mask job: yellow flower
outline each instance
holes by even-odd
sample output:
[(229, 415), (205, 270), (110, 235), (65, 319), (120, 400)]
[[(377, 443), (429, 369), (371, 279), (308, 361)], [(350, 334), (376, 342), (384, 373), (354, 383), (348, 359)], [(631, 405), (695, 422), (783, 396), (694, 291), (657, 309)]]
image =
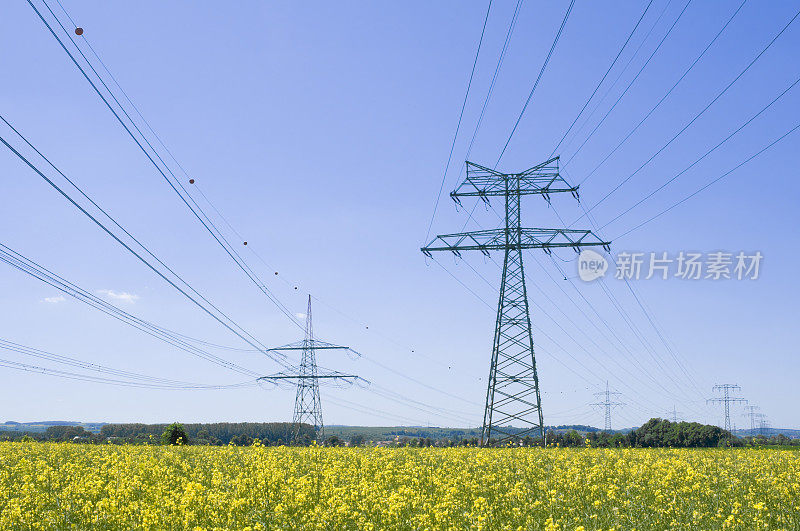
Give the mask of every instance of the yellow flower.
[(71, 528), (80, 529), (329, 529), (549, 529), (553, 530), (620, 529), (788, 529), (797, 527), (800, 452), (733, 448), (701, 450), (564, 448), (395, 448), (266, 447), (254, 442), (252, 447), (183, 447), (97, 445), (0, 442), (0, 529)]

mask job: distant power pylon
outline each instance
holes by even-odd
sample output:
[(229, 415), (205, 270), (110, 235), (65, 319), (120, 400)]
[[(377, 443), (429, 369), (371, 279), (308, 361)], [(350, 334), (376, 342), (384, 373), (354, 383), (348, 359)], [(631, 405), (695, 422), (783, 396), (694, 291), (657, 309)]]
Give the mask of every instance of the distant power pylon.
[(614, 391), (610, 391), (609, 385), (607, 380), (606, 385), (606, 389), (604, 392), (594, 393), (596, 396), (600, 396), (604, 398), (602, 401), (591, 404), (591, 405), (604, 407), (605, 419), (604, 431), (609, 432), (612, 430), (612, 420), (611, 413), (613, 408), (619, 406), (623, 406), (626, 404), (619, 402), (612, 401), (612, 396), (618, 396), (622, 394)]
[(746, 399), (739, 397), (735, 397), (731, 396), (731, 391), (736, 391), (741, 390), (741, 387), (735, 384), (718, 384), (713, 387), (713, 391), (721, 391), (724, 395), (721, 397), (716, 397), (707, 400), (707, 403), (722, 403), (724, 411), (724, 430), (731, 432), (730, 408), (730, 404), (735, 403), (747, 403)]
[(759, 413), (755, 416), (757, 416), (758, 420), (758, 427), (759, 435), (764, 436), (768, 435), (771, 425), (765, 414)]
[(293, 418), (292, 441), (298, 440), (302, 423), (313, 425), (317, 439), (324, 439), (324, 427), (319, 389), (320, 380), (352, 382), (361, 379), (357, 376), (344, 374), (334, 371), (328, 371), (323, 374), (319, 373), (316, 361), (316, 350), (353, 350), (348, 347), (331, 344), (314, 339), (312, 323), (311, 295), (309, 296), (306, 317), (305, 338), (301, 341), (267, 350), (274, 351), (301, 351), (301, 356), (298, 374), (292, 374), (280, 373), (259, 379), (276, 383), (288, 381), (296, 383), (296, 397)]
[(750, 435), (753, 436), (756, 434), (756, 420), (759, 416), (758, 410), (761, 409), (756, 405), (748, 405), (744, 407), (745, 411), (744, 416), (748, 416), (750, 420)]
[(510, 439), (517, 439), (533, 433), (544, 439), (544, 425), (523, 264), (522, 249), (540, 248), (549, 253), (552, 248), (567, 247), (577, 250), (582, 247), (601, 245), (608, 248), (609, 242), (602, 241), (589, 230), (523, 228), (521, 221), (521, 196), (526, 195), (540, 195), (549, 202), (550, 194), (568, 192), (578, 198), (578, 187), (568, 185), (559, 174), (558, 156), (520, 173), (507, 174), (466, 161), (467, 177), (450, 195), (458, 206), (461, 197), (478, 197), (488, 205), (490, 197), (503, 197), (505, 216), (504, 228), (440, 235), (420, 250), (429, 258), (434, 251), (449, 251), (460, 257), (460, 251), (479, 251), (488, 256), (490, 251), (504, 251), (504, 261), (480, 445), (499, 444)]
[(670, 417), (673, 423), (678, 423), (680, 417), (678, 416), (683, 414), (684, 413), (676, 411), (676, 406), (673, 406), (673, 410), (667, 413)]

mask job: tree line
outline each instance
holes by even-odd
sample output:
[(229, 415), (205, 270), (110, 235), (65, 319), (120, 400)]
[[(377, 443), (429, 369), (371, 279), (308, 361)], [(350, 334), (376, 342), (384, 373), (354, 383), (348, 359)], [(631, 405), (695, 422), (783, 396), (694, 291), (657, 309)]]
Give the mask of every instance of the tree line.
[[(694, 448), (764, 446), (800, 446), (800, 439), (791, 439), (781, 434), (772, 437), (758, 436), (737, 437), (720, 427), (692, 422), (671, 422), (665, 419), (653, 418), (643, 425), (626, 433), (611, 433), (600, 431), (587, 433), (585, 437), (574, 431), (563, 433), (548, 433), (547, 444), (565, 447), (590, 446), (595, 447), (617, 447), (650, 448), (662, 447), (677, 448)], [(532, 446), (537, 441), (531, 441)]]
[[(316, 440), (314, 428), (306, 424), (301, 425), (298, 439), (292, 441), (294, 427), (293, 423), (264, 423), (154, 424), (105, 424), (98, 433), (92, 433), (79, 426), (58, 425), (49, 427), (42, 433), (0, 431), (0, 440), (20, 440), (86, 443), (139, 444), (224, 445), (251, 446), (258, 440), (261, 445), (288, 445), (307, 446)], [(737, 447), (750, 446), (800, 446), (800, 439), (791, 439), (781, 434), (770, 437), (737, 437), (719, 427), (691, 422), (671, 422), (665, 419), (653, 418), (642, 426), (625, 433), (619, 432), (609, 433), (594, 428), (578, 431), (572, 427), (558, 427), (549, 429), (546, 438), (547, 446), (569, 447), (644, 448), (666, 447), (681, 448)], [(396, 435), (389, 440), (377, 441), (367, 438), (363, 433), (354, 433), (346, 438), (332, 435), (318, 442), (327, 446), (450, 447), (457, 446), (478, 446), (480, 442), (477, 436), (465, 437), (461, 433), (448, 436), (431, 437), (420, 436), (416, 430), (408, 430), (405, 435)], [(526, 436), (510, 441), (511, 446), (542, 446), (542, 439)]]
[[(125, 423), (127, 424), (107, 424), (102, 426), (99, 433), (92, 433), (79, 426), (49, 426), (43, 433), (19, 432), (0, 432), (0, 440), (18, 440), (22, 439), (40, 441), (70, 441), (82, 443), (141, 444), (161, 444), (163, 435), (167, 429), (177, 425), (157, 424)], [(214, 445), (227, 445), (250, 446), (257, 438), (263, 445), (286, 445), (292, 438), (294, 427), (293, 423), (211, 423), (209, 424), (181, 424), (183, 444)], [(314, 435), (314, 427), (303, 423), (299, 429), (299, 439), (310, 443)]]

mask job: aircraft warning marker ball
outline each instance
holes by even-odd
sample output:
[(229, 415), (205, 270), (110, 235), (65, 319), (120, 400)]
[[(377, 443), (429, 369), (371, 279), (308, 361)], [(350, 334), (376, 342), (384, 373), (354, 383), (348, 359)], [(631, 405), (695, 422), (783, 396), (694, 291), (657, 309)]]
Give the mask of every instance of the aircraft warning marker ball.
[(76, 27), (75, 30), (75, 34), (79, 36), (83, 34), (84, 29), (80, 27)]
[(196, 183), (195, 182), (195, 180), (193, 179), (189, 179), (189, 183), (192, 184)]

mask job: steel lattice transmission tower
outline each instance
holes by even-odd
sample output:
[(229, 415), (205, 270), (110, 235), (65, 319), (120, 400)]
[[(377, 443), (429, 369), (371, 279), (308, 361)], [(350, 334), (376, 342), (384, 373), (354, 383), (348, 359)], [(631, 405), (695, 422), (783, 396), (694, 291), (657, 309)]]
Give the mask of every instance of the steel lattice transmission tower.
[(428, 257), (437, 251), (449, 251), (460, 257), (460, 251), (479, 251), (486, 255), (493, 251), (504, 251), (504, 259), (481, 439), (481, 445), (498, 444), (534, 433), (544, 439), (544, 426), (523, 264), (522, 249), (540, 248), (549, 253), (552, 248), (565, 247), (577, 249), (588, 246), (603, 246), (608, 248), (609, 242), (602, 241), (589, 230), (523, 228), (521, 221), (521, 198), (525, 195), (540, 195), (549, 202), (550, 194), (568, 192), (578, 198), (578, 187), (572, 187), (559, 175), (558, 156), (520, 173), (507, 174), (466, 161), (467, 177), (449, 196), (459, 205), (462, 197), (478, 197), (488, 205), (491, 197), (503, 197), (505, 212), (505, 226), (499, 229), (440, 235), (420, 250)]
[(767, 419), (765, 414), (759, 412), (758, 416), (759, 420), (759, 436), (765, 436), (769, 435), (770, 427), (771, 429), (771, 422)]
[(260, 378), (261, 380), (270, 381), (275, 383), (288, 381), (296, 383), (296, 396), (292, 423), (293, 423), (292, 441), (296, 440), (299, 436), (301, 425), (306, 423), (314, 427), (316, 438), (320, 439), (324, 438), (324, 426), (319, 389), (320, 385), (320, 380), (353, 382), (361, 379), (357, 376), (345, 374), (334, 371), (319, 372), (316, 360), (316, 352), (320, 350), (347, 350), (354, 352), (350, 347), (331, 344), (314, 339), (313, 333), (311, 299), (309, 294), (306, 318), (305, 335), (304, 340), (268, 350), (272, 351), (301, 351), (299, 370), (296, 374), (281, 373)]
[(621, 395), (621, 393), (615, 391), (611, 391), (607, 380), (606, 385), (606, 390), (603, 392), (594, 393), (595, 395), (603, 398), (602, 401), (591, 404), (589, 405), (604, 407), (605, 418), (604, 427), (604, 431), (609, 432), (612, 430), (612, 419), (611, 412), (614, 407), (623, 406), (626, 404), (619, 402), (612, 401), (612, 397)]
[(679, 423), (679, 417), (680, 419), (683, 414), (682, 412), (677, 411), (675, 404), (672, 411), (667, 412), (667, 413), (670, 417), (671, 418), (673, 423)]
[(748, 416), (750, 420), (750, 435), (753, 436), (756, 434), (756, 420), (761, 414), (757, 411), (761, 408), (756, 405), (748, 405), (743, 408), (746, 410), (743, 416)]
[(722, 403), (724, 412), (724, 430), (731, 432), (730, 408), (730, 404), (735, 403), (745, 403), (749, 402), (745, 398), (731, 396), (731, 391), (736, 391), (741, 390), (741, 386), (734, 384), (718, 384), (713, 387), (713, 391), (718, 391), (722, 392), (722, 396), (713, 398), (707, 400), (707, 403)]

